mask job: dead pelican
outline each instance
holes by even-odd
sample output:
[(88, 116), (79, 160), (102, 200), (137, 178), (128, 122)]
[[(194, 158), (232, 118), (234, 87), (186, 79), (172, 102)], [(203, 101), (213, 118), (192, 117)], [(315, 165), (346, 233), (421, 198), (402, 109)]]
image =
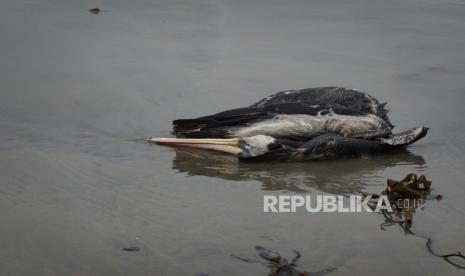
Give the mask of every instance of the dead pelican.
[(240, 160), (258, 161), (313, 160), (372, 155), (404, 147), (419, 140), (427, 134), (428, 128), (420, 127), (396, 134), (391, 133), (393, 126), (390, 122), (385, 105), (366, 93), (350, 89), (335, 87), (324, 87), (280, 92), (265, 98), (247, 107), (234, 109), (193, 119), (180, 119), (173, 121), (173, 132), (178, 138), (149, 138), (149, 142), (167, 145), (176, 145), (216, 150), (236, 154)]

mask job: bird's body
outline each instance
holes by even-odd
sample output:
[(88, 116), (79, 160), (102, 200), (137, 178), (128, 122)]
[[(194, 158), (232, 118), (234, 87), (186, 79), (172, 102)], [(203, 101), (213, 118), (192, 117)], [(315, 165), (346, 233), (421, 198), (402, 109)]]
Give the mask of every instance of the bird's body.
[(423, 127), (396, 134), (391, 133), (393, 127), (387, 115), (388, 111), (375, 98), (367, 94), (356, 90), (336, 87), (322, 87), (297, 90), (291, 90), (279, 92), (265, 98), (247, 107), (232, 109), (211, 115), (190, 119), (180, 119), (173, 121), (173, 132), (178, 138), (166, 138), (151, 140), (157, 143), (172, 145), (181, 145), (220, 150), (236, 154), (242, 160), (274, 161), (279, 160), (314, 160), (336, 158), (346, 156), (352, 157), (379, 153), (403, 147), (416, 141), (426, 135), (428, 129)]
[(265, 135), (280, 138), (286, 138), (298, 140), (306, 140), (327, 133), (337, 133), (345, 137), (364, 138), (372, 138), (384, 136), (390, 132), (390, 129), (384, 121), (378, 117), (370, 114), (365, 116), (339, 115), (338, 114), (316, 115), (317, 116), (302, 114), (277, 114), (268, 119), (254, 122), (244, 126), (229, 128), (229, 132), (225, 137), (248, 137), (258, 135)]

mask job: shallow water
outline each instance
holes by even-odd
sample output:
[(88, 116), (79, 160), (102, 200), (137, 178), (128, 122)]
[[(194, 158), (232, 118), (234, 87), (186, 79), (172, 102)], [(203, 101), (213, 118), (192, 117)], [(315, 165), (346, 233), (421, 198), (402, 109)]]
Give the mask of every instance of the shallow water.
[[(258, 258), (254, 246), (260, 245), (277, 250), (291, 258), (293, 248), (301, 252), (300, 268), (313, 271), (336, 267), (332, 275), (456, 275), (464, 273), (427, 252), (424, 240), (403, 233), (400, 228), (379, 229), (383, 218), (376, 214), (266, 214), (262, 211), (263, 194), (323, 193), (346, 194), (382, 191), (387, 177), (398, 179), (411, 172), (426, 174), (433, 182), (434, 192), (445, 197), (441, 202), (430, 202), (415, 214), (413, 231), (433, 238), (435, 250), (446, 253), (465, 250), (465, 191), (463, 187), (465, 123), (462, 115), (465, 102), (465, 2), (460, 0), (356, 1), (120, 1), (0, 0), (1, 61), (0, 79), (0, 275), (193, 275), (200, 272), (215, 275), (263, 275), (269, 270), (260, 263), (245, 263), (229, 255)], [(238, 164), (231, 156), (147, 145), (137, 140), (149, 136), (167, 136), (174, 118), (198, 116), (248, 104), (276, 91), (318, 86), (345, 86), (367, 91), (382, 101), (389, 101), (390, 116), (398, 131), (423, 124), (431, 128), (428, 136), (409, 148), (408, 152), (367, 159), (309, 163), (263, 164)], [(120, 248), (137, 245), (141, 252), (125, 252)], [(98, 6), (104, 11), (96, 16), (86, 10)]]

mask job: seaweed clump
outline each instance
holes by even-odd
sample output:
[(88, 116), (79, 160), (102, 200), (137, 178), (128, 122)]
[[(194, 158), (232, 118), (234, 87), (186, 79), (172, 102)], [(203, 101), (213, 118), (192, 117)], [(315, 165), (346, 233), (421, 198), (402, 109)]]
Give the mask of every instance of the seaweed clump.
[[(300, 252), (294, 250), (295, 256), (290, 262), (285, 257), (281, 257), (280, 253), (260, 246), (256, 246), (255, 248), (258, 252), (260, 257), (266, 261), (265, 265), (271, 269), (267, 276), (322, 276), (332, 272), (337, 269), (332, 267), (323, 270), (314, 272), (302, 271), (297, 268), (297, 262), (301, 256)], [(249, 263), (256, 263), (260, 261), (255, 260), (241, 257), (231, 254), (231, 257), (235, 258), (242, 261)]]
[[(388, 226), (398, 225), (404, 230), (405, 234), (409, 234), (426, 240), (426, 247), (431, 254), (444, 260), (459, 269), (465, 269), (465, 266), (459, 259), (465, 260), (465, 255), (459, 251), (457, 253), (443, 254), (437, 253), (432, 247), (433, 242), (431, 238), (426, 236), (420, 235), (412, 231), (413, 217), (416, 209), (423, 209), (425, 200), (441, 200), (443, 195), (431, 195), (431, 188), (432, 182), (423, 175), (418, 176), (413, 173), (409, 174), (400, 181), (388, 179), (386, 190), (381, 193), (387, 197), (392, 208), (392, 213), (382, 209), (380, 213), (384, 216), (385, 221), (379, 225), (383, 232)], [(377, 203), (373, 202), (369, 202), (369, 206), (374, 210)], [(382, 195), (371, 195), (374, 200)]]

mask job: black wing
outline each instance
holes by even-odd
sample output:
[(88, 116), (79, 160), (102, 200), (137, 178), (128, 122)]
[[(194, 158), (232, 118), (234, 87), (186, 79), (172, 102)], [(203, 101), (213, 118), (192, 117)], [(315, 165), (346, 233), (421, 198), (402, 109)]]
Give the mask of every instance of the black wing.
[(387, 115), (388, 111), (384, 108), (387, 103), (382, 103), (380, 104), (378, 100), (366, 93), (351, 89), (339, 87), (319, 87), (317, 88), (310, 88), (298, 90), (289, 90), (276, 93), (261, 100), (251, 105), (251, 107), (261, 107), (281, 103), (299, 103), (309, 105), (318, 105), (324, 103), (328, 105), (337, 105), (365, 114), (372, 114), (382, 118), (392, 127), (392, 126)]

